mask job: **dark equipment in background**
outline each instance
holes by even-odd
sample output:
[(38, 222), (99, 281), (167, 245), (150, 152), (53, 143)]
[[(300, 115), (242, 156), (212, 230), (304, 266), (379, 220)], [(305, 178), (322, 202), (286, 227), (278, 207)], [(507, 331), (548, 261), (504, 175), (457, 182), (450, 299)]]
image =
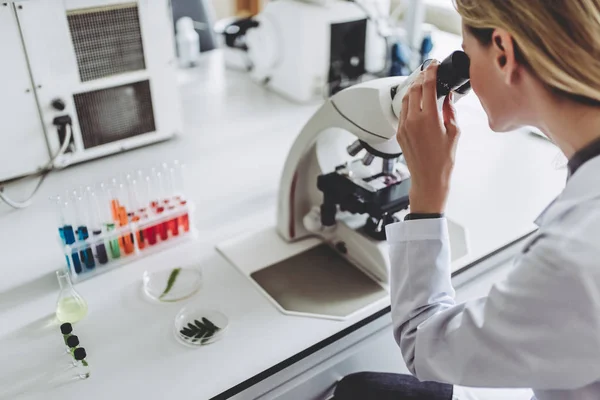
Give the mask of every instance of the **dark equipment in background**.
[(209, 0), (171, 0), (172, 6), (174, 29), (175, 31), (175, 25), (178, 19), (184, 17), (190, 17), (195, 23), (195, 29), (200, 37), (200, 52), (211, 51), (217, 47), (217, 39), (213, 29), (216, 18), (214, 7)]

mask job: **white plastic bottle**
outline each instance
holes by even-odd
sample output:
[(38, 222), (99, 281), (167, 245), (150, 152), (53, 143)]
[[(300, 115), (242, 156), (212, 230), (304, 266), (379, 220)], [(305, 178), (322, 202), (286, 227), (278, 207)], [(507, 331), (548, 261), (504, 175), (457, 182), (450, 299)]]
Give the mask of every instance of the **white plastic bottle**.
[(195, 66), (198, 62), (200, 50), (199, 43), (200, 42), (199, 35), (195, 30), (193, 20), (189, 17), (181, 17), (176, 24), (176, 40), (180, 64), (182, 67), (186, 68)]

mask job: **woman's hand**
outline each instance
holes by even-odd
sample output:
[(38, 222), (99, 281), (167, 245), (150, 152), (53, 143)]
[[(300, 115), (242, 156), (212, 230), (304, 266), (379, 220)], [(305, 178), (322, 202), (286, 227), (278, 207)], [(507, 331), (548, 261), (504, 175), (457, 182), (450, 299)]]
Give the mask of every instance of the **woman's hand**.
[(402, 149), (408, 167), (411, 173), (412, 181), (409, 196), (412, 213), (443, 213), (445, 209), (460, 131), (456, 123), (456, 116), (452, 101), (452, 93), (445, 99), (443, 107), (443, 121), (440, 116), (437, 107), (437, 92), (436, 85), (437, 71), (439, 63), (433, 62), (420, 75), (415, 81), (405, 96), (402, 103), (401, 121), (397, 135), (397, 139)]

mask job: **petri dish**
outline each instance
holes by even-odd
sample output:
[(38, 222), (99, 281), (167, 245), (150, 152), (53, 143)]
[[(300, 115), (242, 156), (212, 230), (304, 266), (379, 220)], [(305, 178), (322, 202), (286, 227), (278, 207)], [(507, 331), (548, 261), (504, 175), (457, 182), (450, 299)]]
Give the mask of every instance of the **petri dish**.
[(174, 325), (174, 333), (177, 340), (184, 345), (191, 347), (199, 347), (213, 343), (223, 338), (227, 330), (229, 323), (228, 318), (222, 313), (216, 310), (203, 308), (198, 306), (188, 305), (181, 309), (175, 318)]
[(201, 269), (197, 266), (186, 266), (167, 269), (153, 272), (145, 271), (143, 275), (143, 288), (145, 293), (150, 299), (160, 302), (177, 302), (189, 298), (198, 292), (202, 285), (202, 274)]

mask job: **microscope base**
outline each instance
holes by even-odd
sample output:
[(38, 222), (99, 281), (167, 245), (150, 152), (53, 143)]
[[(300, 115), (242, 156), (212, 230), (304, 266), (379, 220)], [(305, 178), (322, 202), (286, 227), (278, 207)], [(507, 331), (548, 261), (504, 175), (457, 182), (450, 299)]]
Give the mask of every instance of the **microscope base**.
[(385, 288), (342, 257), (321, 240), (310, 238), (293, 243), (289, 243), (282, 239), (273, 227), (250, 235), (228, 241), (217, 246), (218, 251), (252, 282), (259, 291), (283, 314), (337, 320), (345, 320), (370, 308), (382, 308), (389, 300), (389, 295)]

